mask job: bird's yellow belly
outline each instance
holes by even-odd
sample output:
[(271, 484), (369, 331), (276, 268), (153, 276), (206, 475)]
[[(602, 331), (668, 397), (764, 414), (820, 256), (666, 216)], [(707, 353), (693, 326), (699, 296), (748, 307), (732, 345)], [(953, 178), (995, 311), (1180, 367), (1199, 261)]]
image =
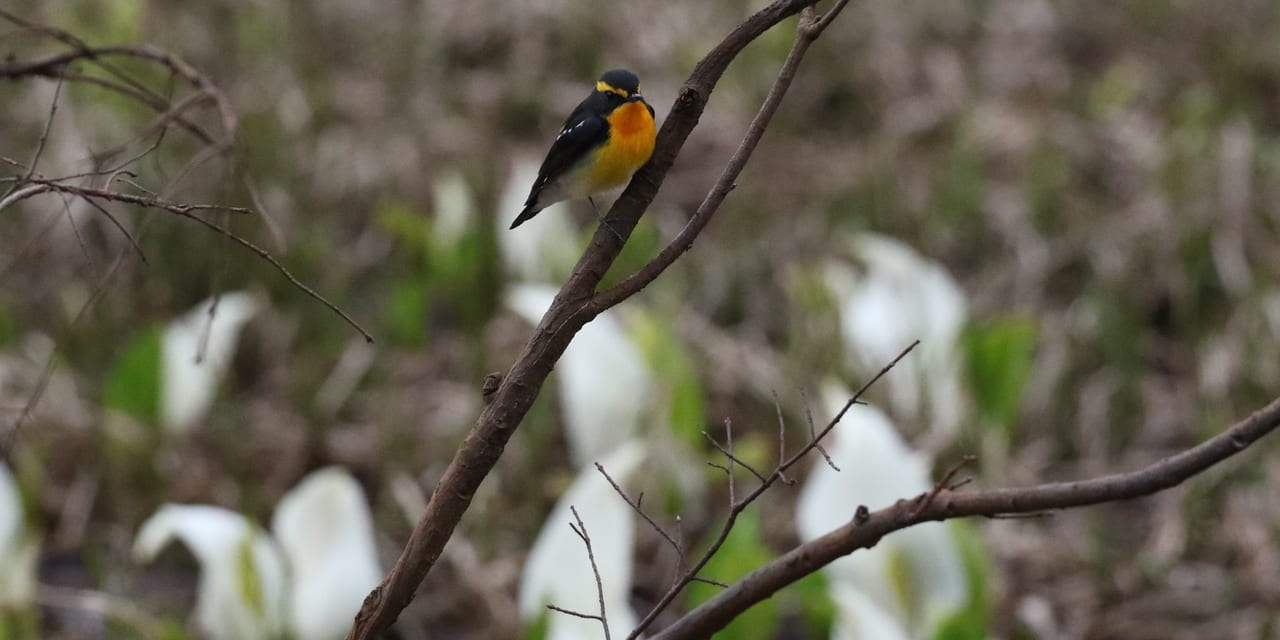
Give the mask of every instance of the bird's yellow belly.
[(632, 102), (619, 107), (609, 116), (610, 128), (610, 139), (593, 153), (593, 157), (584, 165), (583, 188), (589, 194), (613, 188), (626, 182), (652, 155), (656, 132), (654, 120), (643, 103)]

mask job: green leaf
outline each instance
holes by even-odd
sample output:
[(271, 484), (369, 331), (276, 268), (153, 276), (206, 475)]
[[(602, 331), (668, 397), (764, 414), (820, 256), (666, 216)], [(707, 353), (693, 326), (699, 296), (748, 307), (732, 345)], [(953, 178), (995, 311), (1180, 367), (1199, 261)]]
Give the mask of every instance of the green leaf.
[(1038, 328), (1034, 320), (1027, 318), (1009, 317), (970, 327), (963, 341), (967, 357), (969, 383), (980, 415), (991, 422), (1008, 430), (1016, 417), (1020, 408), (1023, 391), (1033, 363), (1038, 334)]
[[(523, 637), (527, 640), (546, 640), (549, 626), (549, 617), (553, 613), (544, 608), (537, 618), (525, 626)], [(565, 614), (555, 614), (559, 616)]]
[(158, 418), (161, 380), (161, 333), (159, 328), (153, 328), (144, 331), (135, 336), (115, 362), (106, 379), (103, 391), (103, 404), (108, 408), (118, 410), (146, 423), (154, 424)]
[(991, 570), (990, 561), (980, 534), (970, 525), (961, 521), (949, 521), (947, 524), (957, 544), (965, 568), (969, 589), (970, 599), (966, 607), (944, 620), (934, 634), (935, 640), (984, 640), (987, 636), (987, 630), (990, 604), (987, 587)]
[[(442, 317), (441, 325), (450, 324), (472, 332), (479, 332), (498, 305), (497, 247), (492, 233), (467, 212), (456, 212), (451, 216), (431, 218), (400, 201), (391, 200), (379, 203), (375, 210), (375, 219), (378, 225), (394, 238), (409, 265), (399, 265), (398, 272), (407, 275), (394, 285), (389, 295), (391, 328), (394, 342), (420, 346), (429, 324)], [(437, 229), (437, 225), (451, 227)]]
[(499, 261), (493, 234), (481, 229), (466, 230), (460, 237), (446, 243), (433, 241), (427, 257), (428, 281), (433, 299), (447, 302), (447, 306), (453, 310), (461, 327), (478, 331), (494, 312), (498, 305), (496, 265)]
[(782, 594), (798, 601), (800, 614), (805, 626), (804, 637), (815, 638), (825, 638), (830, 637), (836, 616), (836, 607), (828, 593), (828, 583), (824, 572), (819, 571), (810, 574), (798, 581)]
[(0, 609), (0, 638), (7, 640), (34, 640), (40, 637), (40, 623), (38, 610), (33, 607), (22, 608), (24, 609), (4, 608)]
[[(749, 511), (740, 515), (733, 530), (722, 546), (706, 565), (700, 575), (706, 578), (732, 583), (772, 559), (774, 554), (763, 543), (759, 517), (755, 512)], [(768, 599), (755, 605), (733, 620), (718, 636), (726, 638), (753, 638), (770, 637), (777, 625), (778, 615), (778, 604), (776, 599)], [(696, 606), (724, 591), (721, 587), (703, 583), (693, 583), (688, 588), (691, 605)]]
[(395, 200), (379, 202), (374, 211), (375, 223), (416, 255), (425, 255), (429, 251), (431, 239), (431, 230), (428, 218), (403, 202)]
[(415, 278), (408, 278), (395, 282), (391, 291), (387, 319), (389, 326), (391, 343), (397, 345), (421, 345), (425, 343), (427, 333), (429, 293), (426, 286)]
[(192, 640), (193, 636), (188, 633), (184, 622), (169, 618), (159, 620), (157, 636), (160, 640)]
[(255, 534), (251, 532), (241, 541), (236, 558), (239, 595), (259, 617), (265, 616), (266, 606), (260, 577), (257, 568), (253, 551), (253, 543)]
[[(660, 238), (656, 225), (642, 223), (635, 228), (622, 250), (602, 279), (599, 288), (603, 290), (618, 284), (626, 277), (643, 267), (659, 249)], [(596, 221), (585, 226), (582, 231), (583, 235), (589, 238), (594, 234)], [(607, 213), (606, 205), (597, 199), (601, 214)]]
[(919, 620), (922, 599), (919, 595), (920, 591), (910, 555), (899, 547), (890, 547), (889, 560), (887, 567), (888, 578), (893, 591), (893, 597), (902, 610), (906, 615), (906, 620)]
[(635, 320), (629, 327), (632, 336), (655, 375), (657, 387), (669, 411), (668, 417), (672, 431), (679, 438), (696, 449), (701, 448), (704, 442), (701, 433), (706, 423), (706, 411), (703, 388), (696, 368), (678, 337), (674, 334), (669, 323), (662, 322), (652, 314), (636, 314)]

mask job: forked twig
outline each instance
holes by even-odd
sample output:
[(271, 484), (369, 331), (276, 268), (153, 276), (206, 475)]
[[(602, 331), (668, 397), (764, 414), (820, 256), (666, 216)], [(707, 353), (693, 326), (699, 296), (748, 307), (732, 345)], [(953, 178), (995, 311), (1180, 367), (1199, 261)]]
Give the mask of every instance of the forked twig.
[(545, 605), (548, 609), (562, 613), (586, 619), (593, 619), (599, 621), (603, 627), (605, 640), (611, 640), (604, 599), (603, 584), (594, 555), (592, 543), (584, 524), (575, 506), (570, 505), (570, 510), (575, 518), (576, 524), (570, 523), (570, 527), (584, 543), (595, 580), (597, 590), (599, 613), (595, 615), (578, 612), (549, 604)]
[(961, 460), (950, 468), (940, 480), (936, 482), (932, 490), (916, 498), (918, 505), (912, 510), (912, 517), (917, 516), (934, 501), (940, 492), (954, 490), (969, 483), (971, 479), (965, 479), (952, 485), (951, 480), (960, 469), (976, 460), (974, 455), (964, 455)]
[[(782, 411), (781, 404), (776, 391), (771, 391), (774, 402), (778, 423), (778, 454), (779, 466), (785, 461), (785, 422)], [(781, 471), (777, 471), (779, 479), (784, 485), (791, 486), (795, 484), (795, 480), (789, 478)]]
[(822, 456), (829, 467), (835, 471), (839, 472), (840, 468), (835, 464), (830, 455), (822, 444), (816, 440), (815, 425), (811, 409), (803, 390), (801, 390), (801, 400), (804, 405), (806, 419), (809, 430), (810, 441), (815, 442), (815, 447)]
[(640, 494), (637, 500), (633, 501), (620, 486), (607, 472), (600, 463), (596, 461), (595, 467), (599, 473), (603, 475), (618, 495), (668, 543), (677, 553), (679, 570), (683, 570), (686, 561), (683, 544), (670, 534), (642, 509), (641, 504), (643, 493)]
[[(757, 487), (741, 499), (735, 499), (731, 474), (730, 479), (731, 508), (715, 539), (702, 555), (659, 600), (628, 637), (628, 640), (636, 639), (653, 621), (697, 575), (724, 544), (735, 525), (739, 515), (788, 471), (811, 451), (820, 446), (820, 441), (836, 427), (850, 407), (857, 403), (870, 387), (882, 378), (920, 343), (916, 339), (895, 358), (861, 386), (850, 398), (843, 407), (822, 430), (813, 435), (806, 445), (780, 463), (776, 469), (768, 475), (756, 474), (762, 480)], [(727, 457), (729, 469), (737, 461), (730, 449), (720, 448)]]

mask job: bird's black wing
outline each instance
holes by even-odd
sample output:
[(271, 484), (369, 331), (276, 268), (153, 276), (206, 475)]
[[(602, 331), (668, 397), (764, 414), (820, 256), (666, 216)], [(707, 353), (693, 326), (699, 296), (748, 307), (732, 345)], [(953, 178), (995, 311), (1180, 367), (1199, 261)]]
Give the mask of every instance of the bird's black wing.
[(539, 169), (538, 177), (527, 200), (526, 205), (534, 203), (540, 191), (550, 182), (562, 176), (587, 155), (592, 148), (602, 143), (608, 138), (608, 122), (584, 101), (566, 121)]
[(594, 95), (579, 104), (566, 121), (544, 160), (522, 211), (511, 225), (512, 229), (537, 214), (545, 205), (539, 205), (538, 198), (545, 187), (572, 169), (575, 164), (587, 156), (594, 148), (607, 140), (609, 124), (600, 114), (602, 110)]

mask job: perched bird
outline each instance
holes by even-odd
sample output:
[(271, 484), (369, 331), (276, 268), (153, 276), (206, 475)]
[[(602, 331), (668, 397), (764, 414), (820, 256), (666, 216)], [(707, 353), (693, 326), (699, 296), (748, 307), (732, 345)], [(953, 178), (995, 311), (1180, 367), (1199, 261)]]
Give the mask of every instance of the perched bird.
[(566, 121), (543, 162), (524, 207), (510, 228), (514, 229), (549, 205), (566, 199), (586, 197), (623, 184), (649, 159), (653, 151), (656, 133), (654, 110), (642, 97), (637, 76), (629, 70), (617, 69), (605, 72), (596, 83), (594, 91), (576, 107)]

